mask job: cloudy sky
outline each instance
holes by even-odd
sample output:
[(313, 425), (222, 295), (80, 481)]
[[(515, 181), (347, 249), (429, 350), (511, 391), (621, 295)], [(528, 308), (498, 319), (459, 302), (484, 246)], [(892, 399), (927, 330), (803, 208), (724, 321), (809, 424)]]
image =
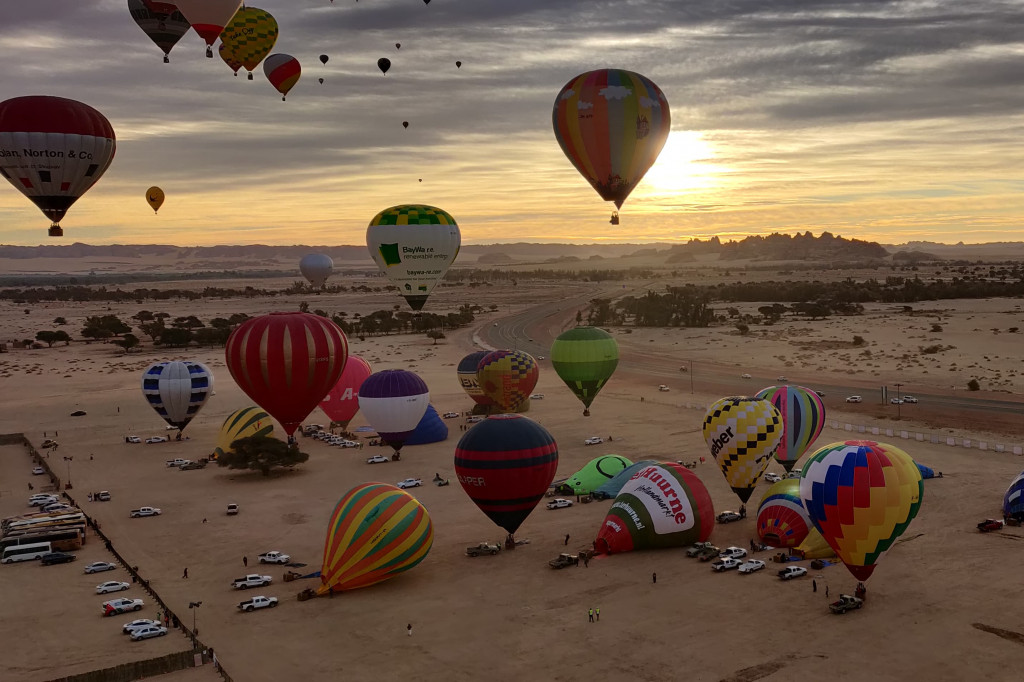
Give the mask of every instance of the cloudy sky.
[[(281, 26), (275, 51), (293, 54), (303, 65), (303, 77), (284, 103), (261, 72), (236, 78), (219, 58), (206, 59), (204, 42), (192, 31), (172, 50), (170, 65), (134, 22), (124, 0), (5, 0), (0, 7), (1, 98), (46, 93), (80, 100), (102, 111), (113, 124), (119, 143), (111, 169), (64, 218), (65, 243), (280, 244), (360, 244), (368, 221), (381, 209), (400, 203), (429, 203), (453, 213), (468, 244), (501, 241), (668, 241), (811, 230), (894, 243), (922, 239), (949, 242), (1020, 240), (1024, 213), (1024, 11), (1016, 0), (431, 0), (261, 0)], [(608, 225), (610, 209), (566, 160), (551, 131), (551, 108), (560, 87), (580, 72), (606, 66), (636, 70), (659, 84), (672, 106), (673, 131), (660, 158), (623, 207), (621, 225)], [(0, 186), (0, 244), (57, 243), (46, 236), (47, 219), (12, 186)], [(143, 194), (151, 184), (163, 187), (168, 201), (155, 217)], [(385, 77), (375, 66), (379, 56), (394, 63)]]

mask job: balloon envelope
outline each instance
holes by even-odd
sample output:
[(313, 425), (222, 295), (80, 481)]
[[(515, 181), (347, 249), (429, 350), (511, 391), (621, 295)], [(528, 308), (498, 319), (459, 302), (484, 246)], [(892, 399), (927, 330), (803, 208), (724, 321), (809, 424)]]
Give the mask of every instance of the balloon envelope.
[(556, 373), (585, 406), (584, 414), (589, 416), (589, 407), (598, 393), (615, 371), (619, 356), (617, 342), (608, 332), (596, 327), (584, 326), (571, 329), (559, 335), (553, 343), (550, 352), (552, 365)]
[(861, 581), (869, 579), (877, 562), (906, 529), (919, 510), (923, 496), (923, 481), (914, 460), (902, 450), (891, 445), (868, 441), (845, 441), (827, 445), (814, 452), (803, 467), (800, 491), (804, 506), (813, 524), (855, 577)]
[(1018, 519), (1024, 518), (1024, 471), (1016, 476), (1007, 489), (1004, 495), (1002, 508), (1003, 514)]
[(450, 431), (432, 404), (428, 406), (426, 411), (414, 430), (405, 441), (405, 446), (411, 446), (441, 442), (447, 439)]
[(298, 81), (301, 75), (301, 66), (297, 59), (288, 54), (275, 54), (268, 56), (264, 62), (264, 72), (270, 82), (282, 95), (283, 100)]
[(544, 496), (557, 471), (558, 459), (557, 443), (544, 427), (524, 416), (512, 414), (491, 415), (475, 425), (460, 439), (455, 452), (455, 470), (462, 486), (471, 499), (491, 520), (513, 535)]
[(325, 65), (328, 61), (329, 59), (328, 55), (322, 53), (319, 57), (321, 63)]
[(812, 524), (805, 538), (798, 546), (793, 549), (793, 553), (801, 557), (805, 560), (831, 558), (836, 556), (835, 552), (817, 529)]
[(109, 166), (114, 156), (116, 144), (114, 131), (109, 122), (99, 111), (78, 101), (50, 96), (27, 96), (8, 99), (0, 104), (0, 173), (28, 198), (52, 221), (50, 236), (61, 236), (62, 232), (57, 224), (76, 201), (97, 182)]
[(161, 50), (164, 54), (164, 63), (169, 62), (168, 56), (171, 50), (182, 37), (190, 30), (191, 26), (175, 5), (170, 3), (147, 3), (143, 0), (128, 0), (128, 7), (131, 15), (140, 28)]
[(825, 408), (820, 398), (813, 390), (799, 386), (788, 385), (767, 387), (758, 392), (754, 397), (770, 401), (779, 411), (783, 424), (783, 436), (775, 453), (775, 459), (781, 463), (787, 472), (791, 471), (799, 458), (805, 454), (821, 432), (825, 423)]
[(457, 257), (461, 243), (461, 236), (458, 226), (450, 214), (438, 208), (424, 205), (397, 205), (378, 213), (370, 222), (366, 236), (368, 250), (376, 265), (400, 291), (413, 310), (421, 310), (433, 289)]
[(313, 287), (323, 287), (333, 271), (333, 260), (325, 254), (308, 254), (300, 260), (299, 268), (301, 273), (310, 283)]
[(457, 367), (457, 374), (460, 385), (476, 404), (486, 407), (496, 406), (495, 401), (486, 395), (479, 383), (477, 376), (477, 369), (482, 358), (488, 355), (491, 351), (478, 351), (466, 355), (459, 363)]
[(412, 495), (394, 486), (380, 483), (364, 483), (353, 488), (339, 500), (329, 520), (318, 594), (354, 589), (379, 583), (414, 567), (426, 557), (432, 545), (433, 531), (429, 513)]
[(165, 194), (161, 188), (154, 186), (146, 190), (146, 196), (147, 202), (154, 211), (156, 213), (165, 201)]
[(334, 322), (314, 314), (281, 312), (268, 314), (246, 321), (233, 331), (227, 342), (225, 352), (227, 366), (234, 380), (245, 393), (281, 423), (290, 436), (340, 378), (348, 356), (347, 338)]
[(611, 454), (594, 458), (581, 469), (570, 476), (563, 484), (571, 488), (574, 495), (585, 495), (591, 493), (633, 464), (629, 459), (618, 455)]
[(234, 73), (236, 77), (238, 72), (243, 67), (242, 63), (236, 59), (231, 49), (222, 42), (218, 48), (219, 55)]
[(210, 48), (220, 35), (224, 28), (231, 20), (238, 10), (241, 4), (241, 0), (175, 0), (176, 6), (196, 31), (205, 41), (207, 45), (207, 57), (213, 56)]
[(213, 389), (213, 374), (203, 363), (188, 361), (173, 361), (153, 364), (144, 371), (142, 379), (142, 387), (143, 393), (150, 405), (167, 423), (181, 430), (191, 421), (206, 402)]
[(714, 507), (707, 489), (696, 475), (681, 465), (674, 463), (656, 463), (640, 469), (624, 484), (604, 520), (594, 543), (595, 551), (609, 554), (644, 549), (680, 547), (707, 540), (715, 525)]
[(486, 395), (491, 398), (504, 412), (515, 412), (527, 402), (539, 379), (539, 368), (535, 359), (524, 351), (498, 350), (488, 354), (479, 361), (477, 376), (480, 386)]
[(213, 458), (216, 459), (227, 453), (234, 452), (230, 445), (236, 440), (253, 436), (266, 437), (273, 437), (274, 426), (270, 415), (258, 407), (251, 406), (235, 411), (226, 418), (219, 433), (216, 446), (213, 452)]
[(619, 69), (600, 69), (581, 74), (568, 82), (559, 93), (554, 104), (552, 118), (555, 136), (565, 155), (604, 200), (613, 202), (619, 208), (657, 158), (666, 141), (671, 128), (671, 116), (668, 102), (661, 90), (651, 80), (637, 73)]
[(812, 526), (800, 496), (800, 482), (796, 479), (784, 479), (773, 484), (764, 495), (758, 507), (756, 527), (759, 540), (770, 547), (781, 548), (796, 547), (803, 542)]
[(253, 7), (242, 6), (235, 14), (231, 20), (220, 33), (222, 44), (237, 63), (241, 63), (250, 74), (271, 51), (277, 40), (279, 29), (275, 18), (267, 11)]
[(381, 58), (377, 60), (378, 67), (384, 74), (390, 69), (391, 65), (391, 61), (386, 58)]
[(358, 398), (360, 408), (371, 425), (385, 442), (398, 451), (417, 426), (425, 413), (430, 399), (428, 386), (416, 373), (406, 370), (383, 370), (370, 375), (360, 387)]
[(371, 375), (372, 371), (369, 363), (360, 356), (349, 355), (344, 369), (339, 379), (319, 404), (320, 407), (331, 420), (340, 424), (342, 428), (346, 428), (359, 409), (359, 391), (365, 379)]
[(703, 426), (703, 436), (712, 455), (717, 461), (731, 488), (744, 503), (748, 501), (782, 437), (781, 417), (777, 409), (768, 401), (754, 398), (738, 397), (727, 397), (717, 401), (708, 408)]

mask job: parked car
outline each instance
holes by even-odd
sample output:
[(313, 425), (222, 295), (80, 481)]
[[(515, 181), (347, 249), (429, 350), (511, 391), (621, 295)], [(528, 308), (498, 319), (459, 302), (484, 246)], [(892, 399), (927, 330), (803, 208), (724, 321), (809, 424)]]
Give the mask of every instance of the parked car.
[(35, 475), (44, 475), (46, 472), (44, 468), (40, 466), (37, 466), (32, 469), (32, 474)]
[(417, 478), (408, 478), (396, 483), (397, 487), (401, 489), (405, 489), (414, 487), (418, 487), (422, 485), (422, 480)]
[(107, 562), (94, 562), (84, 567), (84, 573), (89, 574), (114, 570), (118, 567), (115, 564)]
[(131, 587), (129, 583), (120, 581), (107, 581), (96, 586), (96, 594), (102, 594), (127, 590)]
[(722, 572), (726, 570), (737, 569), (741, 563), (739, 559), (724, 557), (712, 562), (711, 569), (717, 572)]
[(235, 589), (245, 590), (251, 587), (262, 587), (272, 584), (272, 576), (255, 574), (249, 574), (243, 577), (234, 579), (231, 586)]
[(56, 440), (50, 439), (46, 439), (41, 443), (40, 447), (45, 448), (49, 448), (56, 447), (58, 444)]
[(130, 511), (130, 518), (134, 518), (159, 515), (163, 512), (159, 508), (147, 507), (141, 507), (141, 508)]
[(452, 418), (456, 418), (460, 416), (461, 415), (457, 412), (449, 411), (451, 412), (446, 412), (443, 414), (443, 418), (447, 419)]
[(546, 358), (545, 356), (541, 355), (540, 355), (535, 359), (540, 360), (545, 360)]
[(184, 471), (191, 470), (204, 469), (207, 465), (207, 461), (189, 461), (183, 464), (179, 465), (178, 469)]
[(747, 557), (747, 550), (736, 546), (731, 546), (720, 551), (720, 557), (727, 558), (734, 558), (739, 559)]
[(747, 373), (745, 373), (741, 375), (742, 380), (743, 379), (750, 379), (752, 378), (751, 374)]
[(233, 503), (228, 503), (227, 508), (226, 515), (237, 515), (239, 510), (238, 504)]
[(358, 448), (360, 444), (357, 442), (349, 440), (343, 440), (335, 445), (344, 448)]
[(778, 474), (773, 472), (769, 472), (764, 475), (765, 481), (772, 483), (780, 482), (783, 478)]
[(982, 532), (988, 532), (1002, 529), (1004, 525), (1003, 520), (987, 519), (977, 524), (978, 530)]
[(825, 397), (825, 393), (824, 392), (819, 390), (815, 390), (814, 393), (820, 397)]
[(890, 398), (890, 403), (894, 405), (899, 405), (903, 404), (903, 400), (899, 398)]
[(290, 556), (278, 551), (270, 551), (258, 555), (258, 559), (259, 563), (286, 564), (290, 562)]
[(43, 566), (52, 565), (72, 562), (77, 558), (76, 555), (63, 552), (51, 552), (41, 556), (40, 560)]
[(177, 458), (170, 460), (165, 460), (165, 466), (169, 468), (180, 467), (183, 465), (191, 462), (192, 461), (187, 459), (181, 458)]
[(501, 549), (501, 545), (485, 542), (478, 543), (478, 545), (466, 548), (466, 555), (472, 557), (483, 555), (483, 554), (496, 555)]
[(367, 458), (366, 462), (369, 464), (380, 463), (386, 463), (390, 460), (386, 457), (381, 455), (374, 455), (374, 456)]
[(724, 524), (733, 522), (741, 520), (741, 516), (738, 512), (732, 511), (723, 511), (716, 516), (717, 522)]
[(110, 616), (131, 611), (140, 611), (143, 607), (145, 602), (140, 598), (133, 599), (125, 598), (119, 598), (102, 603), (103, 616)]
[(779, 375), (776, 380), (780, 382), (787, 382), (788, 378), (783, 375)]
[(58, 501), (42, 506), (41, 511), (45, 513), (58, 512), (64, 512), (77, 509), (71, 505)]
[(907, 395), (902, 397), (903, 403), (912, 404), (917, 404), (918, 400), (915, 396)]
[(764, 561), (756, 559), (750, 559), (739, 565), (738, 572), (742, 574), (752, 573), (764, 569), (766, 565)]
[(807, 575), (807, 568), (800, 566), (790, 566), (779, 571), (778, 572), (778, 577), (783, 580), (789, 580)]
[(476, 423), (480, 422), (484, 420), (484, 417), (479, 415), (475, 415), (467, 418), (467, 422), (470, 423)]
[(162, 624), (158, 621), (149, 619), (137, 619), (124, 624), (122, 628), (123, 634), (130, 634), (131, 631), (141, 627), (158, 627)]
[(54, 503), (60, 501), (57, 496), (50, 494), (36, 494), (29, 498), (29, 506), (36, 507)]
[(276, 597), (255, 596), (238, 604), (239, 611), (247, 612), (251, 612), (257, 609), (266, 608), (271, 608), (276, 607), (278, 600)]
[(577, 554), (561, 553), (558, 557), (548, 562), (550, 567), (554, 569), (560, 569), (572, 566), (579, 566), (579, 557)]
[(530, 398), (534, 400), (541, 400), (545, 398), (545, 394), (541, 393), (535, 393), (530, 395)]
[(697, 542), (686, 550), (686, 555), (689, 557), (696, 557), (702, 553), (707, 549), (714, 547), (713, 543), (709, 541)]
[(111, 494), (107, 491), (100, 491), (94, 499), (98, 501), (111, 501)]
[(585, 439), (584, 444), (590, 446), (588, 445), (603, 444), (603, 438), (595, 436)]
[(659, 385), (658, 390), (661, 392), (669, 392), (670, 388), (666, 385), (662, 384), (663, 385)]
[(829, 608), (832, 613), (839, 615), (844, 613), (849, 610), (853, 610), (860, 609), (863, 605), (863, 600), (855, 596), (851, 595), (841, 594), (838, 600), (829, 604)]
[(141, 438), (137, 436), (125, 436), (125, 442), (128, 443), (137, 444), (142, 442)]
[(154, 437), (150, 437), (144, 440), (146, 444), (160, 443), (169, 441), (169, 438), (165, 436), (156, 436)]
[(851, 395), (845, 399), (847, 403), (862, 403), (862, 397), (858, 395)]
[(562, 498), (555, 498), (547, 503), (547, 509), (552, 509), (565, 508), (573, 506), (573, 502), (570, 500)]
[(161, 626), (147, 626), (134, 629), (129, 633), (131, 641), (138, 641), (154, 637), (165, 636), (169, 630), (165, 627)]

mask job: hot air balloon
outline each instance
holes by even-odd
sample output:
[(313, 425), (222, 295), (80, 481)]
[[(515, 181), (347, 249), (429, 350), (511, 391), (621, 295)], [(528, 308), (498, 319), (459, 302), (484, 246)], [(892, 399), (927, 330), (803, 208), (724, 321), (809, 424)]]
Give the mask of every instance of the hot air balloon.
[(289, 437), (336, 383), (343, 372), (348, 355), (347, 337), (334, 322), (320, 316), (301, 312), (280, 312), (249, 319), (234, 330), (227, 341), (225, 352), (227, 366), (234, 380), (245, 393), (282, 424)]
[(251, 406), (234, 411), (226, 418), (221, 428), (212, 457), (216, 459), (225, 454), (232, 452), (231, 444), (237, 440), (249, 437), (273, 437), (274, 425), (269, 414), (257, 407)]
[(267, 11), (252, 7), (242, 6), (220, 34), (222, 45), (226, 45), (235, 60), (243, 65), (248, 72), (248, 79), (253, 80), (252, 72), (274, 47), (278, 36), (278, 25), (274, 17)]
[(775, 459), (781, 463), (787, 472), (791, 471), (796, 462), (810, 447), (821, 432), (825, 423), (825, 408), (820, 398), (813, 390), (798, 386), (787, 385), (767, 387), (758, 392), (755, 397), (768, 400), (779, 410), (784, 428), (783, 437), (775, 453)]
[(269, 81), (282, 95), (282, 101), (286, 101), (286, 95), (298, 81), (301, 75), (301, 65), (293, 56), (281, 53), (268, 56), (264, 62), (264, 71)]
[(409, 122), (407, 121), (403, 121), (402, 126), (407, 129), (409, 125)]
[(1016, 476), (1007, 489), (1004, 496), (1002, 509), (1004, 516), (1020, 520), (1024, 517), (1024, 471)]
[(356, 355), (349, 355), (343, 372), (337, 382), (318, 405), (333, 422), (337, 423), (344, 429), (359, 410), (359, 390), (365, 380), (372, 372), (370, 365), (362, 358)]
[(615, 371), (618, 361), (618, 346), (614, 338), (608, 333), (597, 327), (583, 326), (568, 330), (557, 337), (551, 348), (551, 363), (557, 374), (583, 403), (585, 407), (584, 416), (590, 416), (589, 408), (597, 394)]
[(381, 58), (377, 60), (377, 66), (385, 75), (391, 66), (391, 61), (387, 58)]
[(326, 65), (329, 59), (329, 56), (325, 54), (321, 54), (319, 57), (319, 61), (320, 60), (322, 64)]
[(182, 431), (205, 404), (213, 389), (213, 374), (203, 363), (188, 361), (174, 361), (153, 364), (144, 371), (142, 378), (142, 391), (150, 406), (170, 425)]
[(554, 103), (552, 118), (555, 136), (564, 153), (604, 200), (613, 202), (619, 208), (657, 158), (666, 141), (671, 128), (671, 116), (668, 102), (661, 90), (645, 76), (621, 69), (599, 69), (576, 76), (561, 89)]
[(652, 464), (657, 464), (656, 460), (642, 460), (627, 467), (614, 476), (597, 487), (591, 494), (594, 499), (612, 499), (618, 495), (624, 485), (632, 478), (634, 474)]
[(161, 2), (147, 2), (143, 0), (128, 0), (128, 7), (133, 18), (146, 35), (159, 47), (164, 54), (164, 63), (169, 63), (169, 54), (173, 47), (189, 30), (191, 26), (174, 4)]
[(795, 479), (784, 479), (773, 484), (764, 495), (758, 507), (756, 525), (759, 541), (774, 548), (789, 548), (799, 546), (807, 536), (809, 529), (813, 528), (800, 496), (800, 481)]
[(718, 400), (708, 408), (703, 426), (703, 435), (709, 449), (721, 468), (731, 488), (744, 503), (748, 501), (782, 437), (781, 417), (777, 409), (764, 399), (729, 397)]
[(408, 437), (415, 429), (425, 413), (430, 400), (428, 387), (416, 373), (406, 370), (383, 370), (370, 375), (361, 385), (358, 396), (359, 406), (368, 421), (384, 442), (391, 446), (397, 454)]
[(792, 550), (792, 554), (796, 555), (805, 560), (821, 559), (832, 558), (836, 556), (835, 552), (817, 529), (812, 524), (804, 540), (796, 547)]
[(300, 260), (299, 268), (301, 273), (310, 283), (314, 287), (323, 287), (333, 271), (333, 260), (325, 254), (308, 254)]
[(322, 78), (318, 78), (318, 83), (322, 85), (324, 82), (324, 78), (320, 77)]
[(488, 408), (496, 406), (495, 401), (486, 394), (481, 387), (477, 378), (477, 370), (481, 359), (490, 353), (490, 351), (476, 351), (465, 356), (459, 363), (457, 367), (457, 375), (459, 382), (463, 389), (477, 405)]
[(870, 577), (878, 561), (903, 533), (917, 514), (923, 497), (923, 481), (914, 460), (907, 454), (895, 446), (869, 441), (847, 441), (829, 444), (815, 451), (803, 467), (800, 490), (804, 506), (813, 524), (855, 577), (862, 582)]
[(447, 439), (449, 432), (447, 425), (437, 412), (433, 405), (428, 405), (427, 409), (417, 426), (405, 441), (405, 446), (411, 446), (441, 442)]
[(462, 62), (460, 61), (456, 61), (455, 63), (457, 67), (457, 68), (461, 68)]
[(401, 44), (399, 43), (395, 43), (396, 50), (401, 48)]
[(572, 489), (572, 495), (585, 495), (591, 493), (627, 468), (632, 466), (633, 462), (627, 458), (617, 455), (611, 454), (598, 457), (593, 459), (581, 469), (570, 476), (562, 485)]
[(603, 522), (593, 546), (597, 552), (609, 554), (645, 549), (680, 547), (707, 540), (715, 525), (714, 507), (707, 489), (697, 476), (679, 463), (656, 463), (641, 469), (622, 487)]
[(472, 501), (495, 523), (513, 535), (541, 500), (553, 479), (558, 466), (558, 451), (556, 441), (545, 428), (527, 417), (513, 414), (491, 415), (475, 425), (460, 439), (455, 452), (455, 470), (460, 482)]
[(0, 102), (0, 173), (37, 206), (52, 221), (48, 236), (64, 236), (59, 222), (74, 203), (97, 182), (109, 166), (114, 156), (116, 144), (114, 132), (108, 120), (97, 110), (78, 101), (50, 96), (24, 96)]
[(432, 546), (433, 532), (431, 521), (426, 509), (412, 495), (391, 485), (379, 483), (364, 483), (349, 490), (338, 502), (329, 520), (320, 577), (322, 585), (316, 590), (320, 595), (374, 585), (414, 567), (424, 559)]
[(237, 78), (237, 72), (244, 66), (241, 62), (237, 60), (232, 50), (229, 46), (222, 42), (218, 48), (219, 55), (224, 62), (233, 72)]
[(175, 4), (196, 31), (207, 43), (206, 56), (212, 58), (212, 46), (218, 38), (226, 25), (231, 21), (241, 5), (241, 0), (175, 0)]
[(152, 186), (146, 192), (146, 198), (147, 202), (154, 211), (156, 213), (165, 201), (165, 195), (162, 189), (156, 186)]
[(458, 227), (451, 215), (441, 209), (424, 205), (399, 205), (384, 210), (371, 220), (366, 235), (368, 249), (377, 266), (400, 291), (413, 310), (421, 310), (432, 290), (444, 275), (457, 256), (461, 243), (461, 235)]
[(477, 379), (484, 393), (494, 401), (503, 412), (515, 412), (527, 402), (539, 379), (539, 368), (535, 359), (525, 351), (511, 350), (499, 350), (489, 353), (480, 360), (477, 372)]

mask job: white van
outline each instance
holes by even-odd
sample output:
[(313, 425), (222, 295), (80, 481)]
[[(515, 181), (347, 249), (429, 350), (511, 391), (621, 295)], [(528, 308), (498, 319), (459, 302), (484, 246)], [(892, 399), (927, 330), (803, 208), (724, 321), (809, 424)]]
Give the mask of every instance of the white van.
[(35, 560), (52, 551), (50, 542), (8, 546), (3, 551), (0, 563), (5, 564), (16, 562)]

